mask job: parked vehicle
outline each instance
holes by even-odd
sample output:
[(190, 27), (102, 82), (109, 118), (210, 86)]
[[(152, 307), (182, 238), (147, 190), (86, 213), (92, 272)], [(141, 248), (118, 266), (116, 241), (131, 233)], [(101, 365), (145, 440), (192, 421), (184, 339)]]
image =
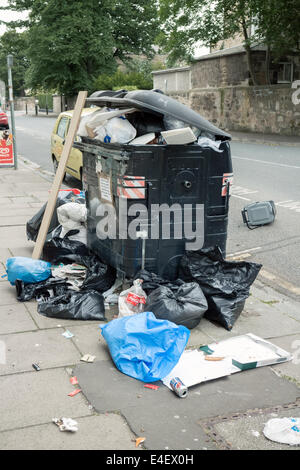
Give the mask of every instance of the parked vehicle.
[[(51, 156), (53, 163), (55, 173), (57, 171), (58, 165), (62, 152), (65, 140), (72, 116), (73, 110), (70, 111), (62, 112), (58, 117), (53, 130), (51, 138)], [(72, 176), (81, 181), (82, 181), (82, 168), (83, 164), (82, 157), (82, 152), (76, 148), (72, 147), (70, 155), (68, 160), (66, 169), (66, 173)], [(82, 116), (83, 116), (95, 111), (95, 108), (85, 108), (82, 112)], [(76, 137), (76, 141), (79, 139)]]
[(0, 108), (0, 129), (9, 129), (9, 126), (7, 114)]

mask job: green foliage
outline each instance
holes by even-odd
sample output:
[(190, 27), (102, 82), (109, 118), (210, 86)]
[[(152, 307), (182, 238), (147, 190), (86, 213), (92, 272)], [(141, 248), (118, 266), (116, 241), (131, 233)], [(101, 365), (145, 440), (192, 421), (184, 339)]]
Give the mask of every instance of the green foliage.
[(143, 73), (133, 71), (131, 72), (124, 72), (118, 71), (113, 74), (101, 74), (96, 80), (93, 87), (94, 91), (99, 90), (128, 89), (128, 87), (133, 87), (133, 89), (153, 89), (153, 81), (151, 77), (145, 77)]
[[(243, 36), (243, 43), (246, 50), (249, 70), (253, 83), (255, 83), (253, 67), (251, 63), (251, 46), (258, 43), (268, 45), (274, 55), (280, 56), (292, 50), (299, 50), (300, 44), (300, 7), (299, 0), (214, 0), (160, 0), (160, 7), (159, 11), (161, 22), (165, 25), (158, 37), (159, 43), (169, 55), (169, 62), (173, 64), (180, 60), (191, 61), (196, 45), (204, 45), (210, 47), (216, 46), (219, 42), (233, 37), (238, 34)], [(250, 33), (251, 26), (255, 26), (255, 34)]]
[(129, 91), (136, 89), (153, 89), (153, 79), (151, 73), (154, 70), (159, 70), (165, 68), (164, 64), (160, 60), (152, 61), (138, 58), (134, 58), (126, 61), (127, 70), (124, 72), (119, 70), (113, 74), (101, 74), (96, 80), (94, 84), (94, 91), (99, 90), (112, 90), (125, 89)]
[(12, 54), (14, 58), (12, 70), (14, 96), (25, 96), (25, 73), (29, 66), (29, 62), (26, 56), (26, 52), (28, 36), (26, 32), (18, 33), (15, 29), (10, 29), (0, 37), (0, 80), (4, 81), (7, 85), (8, 78), (7, 63), (7, 55)]
[(260, 2), (254, 2), (253, 13), (253, 22), (256, 28), (255, 37), (258, 41), (263, 42), (268, 45), (274, 56), (279, 58), (292, 50), (300, 52), (300, 4), (299, 0), (265, 0)]
[(9, 8), (18, 11), (29, 10), (29, 20), (21, 23), (28, 27), (28, 47), (27, 52), (30, 62), (30, 66), (26, 74), (26, 82), (33, 92), (40, 89), (53, 89), (58, 92), (67, 95), (73, 95), (82, 89), (92, 90), (95, 79), (101, 73), (109, 74), (115, 72), (117, 66), (116, 59), (125, 60), (129, 54), (153, 54), (152, 48), (158, 27), (156, 7), (155, 3), (150, 3), (146, 0), (133, 1), (125, 0), (77, 0), (71, 1), (67, 0), (9, 0)]
[(45, 93), (43, 94), (39, 94), (35, 95), (36, 99), (38, 99), (40, 108), (45, 109), (47, 105), (48, 109), (53, 109), (53, 95), (49, 93)]

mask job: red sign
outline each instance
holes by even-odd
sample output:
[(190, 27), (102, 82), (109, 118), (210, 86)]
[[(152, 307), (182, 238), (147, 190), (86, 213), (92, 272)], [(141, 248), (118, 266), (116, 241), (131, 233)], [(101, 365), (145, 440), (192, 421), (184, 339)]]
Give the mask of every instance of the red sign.
[(0, 132), (0, 167), (3, 166), (14, 166), (13, 145), (12, 141), (13, 143), (12, 135), (7, 131), (2, 131), (4, 132)]

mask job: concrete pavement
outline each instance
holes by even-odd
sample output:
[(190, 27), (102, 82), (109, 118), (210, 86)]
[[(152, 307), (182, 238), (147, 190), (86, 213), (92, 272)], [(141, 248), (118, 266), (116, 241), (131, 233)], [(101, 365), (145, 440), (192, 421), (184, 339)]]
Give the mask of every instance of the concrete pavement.
[[(73, 369), (82, 366), (80, 359), (86, 352), (95, 355), (99, 368), (110, 360), (105, 341), (100, 338), (98, 322), (83, 322), (45, 318), (39, 315), (34, 301), (21, 303), (16, 300), (15, 289), (5, 279), (0, 277), (0, 342), (5, 345), (6, 359), (5, 364), (0, 364), (0, 449), (124, 449), (136, 451), (135, 442), (142, 427), (134, 399), (130, 404), (127, 417), (117, 406), (113, 409), (100, 409), (81, 393), (72, 398), (67, 395), (74, 389), (69, 381)], [(231, 448), (270, 448), (270, 443), (262, 436), (263, 417), (267, 417), (276, 412), (288, 416), (290, 412), (299, 416), (300, 378), (300, 320), (299, 303), (267, 286), (261, 280), (255, 282), (243, 313), (230, 333), (204, 319), (192, 332), (188, 347), (195, 347), (215, 341), (250, 332), (267, 339), (295, 354), (295, 361), (246, 373), (238, 374), (236, 396), (231, 399), (231, 405), (220, 412), (227, 392), (217, 381), (208, 385), (214, 392), (215, 405), (208, 406), (209, 412), (202, 411), (198, 424), (193, 424), (193, 432), (200, 435), (194, 437), (194, 448), (225, 448), (229, 441)], [(20, 162), (19, 170), (0, 168), (0, 276), (5, 274), (5, 260), (11, 256), (31, 256), (33, 243), (26, 240), (25, 223), (47, 199), (51, 182), (38, 170)], [(72, 417), (78, 421), (80, 430), (75, 434), (61, 433), (52, 422), (52, 418), (61, 416)], [(145, 448), (155, 449), (160, 436), (165, 438), (168, 431), (168, 423), (156, 423), (155, 410), (148, 409), (147, 414), (153, 417), (153, 431), (157, 436), (157, 441), (153, 440), (149, 430), (148, 446), (146, 438)], [(257, 418), (247, 408), (248, 403), (239, 392), (243, 389), (251, 391), (253, 401), (258, 388), (264, 396), (264, 401), (258, 400), (261, 413)], [(247, 440), (241, 433), (244, 423), (250, 431), (253, 427), (251, 416), (255, 421), (255, 428), (260, 435)], [(119, 383), (118, 394), (122, 403), (122, 374), (116, 371)], [(187, 448), (186, 440), (177, 438), (175, 449)], [(66, 339), (61, 335), (68, 328), (75, 336), (71, 339)], [(37, 372), (32, 368), (32, 363), (39, 363), (41, 371)], [(237, 418), (232, 417), (234, 410), (238, 411)], [(221, 420), (221, 415), (226, 415), (226, 423)], [(275, 443), (271, 448), (280, 448)], [(108, 312), (108, 320), (113, 312)], [(217, 390), (221, 390), (218, 397)]]

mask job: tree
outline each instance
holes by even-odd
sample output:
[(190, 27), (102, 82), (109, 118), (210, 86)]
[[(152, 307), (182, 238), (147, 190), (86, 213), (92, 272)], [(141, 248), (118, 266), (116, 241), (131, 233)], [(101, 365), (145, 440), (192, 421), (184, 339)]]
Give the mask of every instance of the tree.
[(0, 37), (0, 79), (7, 83), (8, 79), (7, 78), (7, 55), (11, 53), (14, 57), (14, 61), (12, 69), (14, 93), (17, 96), (25, 96), (25, 73), (29, 66), (29, 62), (26, 54), (27, 44), (27, 33), (25, 32), (18, 33), (15, 29), (10, 29)]
[[(101, 73), (110, 73), (116, 70), (118, 58), (123, 60), (129, 54), (145, 53), (150, 54), (156, 33), (157, 23), (155, 5), (143, 0), (134, 3), (127, 0), (72, 0), (46, 0), (9, 0), (9, 8), (18, 11), (29, 10), (29, 19), (20, 23), (28, 28), (28, 56), (30, 60), (30, 66), (26, 75), (26, 82), (33, 90), (44, 89), (52, 89), (69, 96), (76, 94), (81, 89), (86, 89), (90, 91), (97, 76)], [(21, 25), (17, 21), (13, 25)]]
[(255, 3), (253, 9), (253, 22), (255, 26), (255, 38), (269, 47), (274, 57), (278, 58), (292, 51), (300, 52), (300, 4), (299, 0), (265, 0), (260, 2)]
[[(231, 38), (238, 34), (242, 35), (248, 63), (248, 68), (253, 84), (256, 83), (251, 57), (251, 46), (259, 42), (267, 45), (280, 55), (284, 49), (287, 50), (293, 48), (299, 41), (299, 29), (300, 17), (299, 0), (217, 0), (213, 1), (209, 0), (160, 0), (160, 17), (165, 26), (159, 37), (160, 43), (170, 55), (170, 59), (174, 62), (179, 59), (192, 60), (195, 45), (199, 42), (205, 46), (214, 47), (220, 41)], [(250, 35), (250, 31), (253, 24), (256, 28), (256, 33)]]

